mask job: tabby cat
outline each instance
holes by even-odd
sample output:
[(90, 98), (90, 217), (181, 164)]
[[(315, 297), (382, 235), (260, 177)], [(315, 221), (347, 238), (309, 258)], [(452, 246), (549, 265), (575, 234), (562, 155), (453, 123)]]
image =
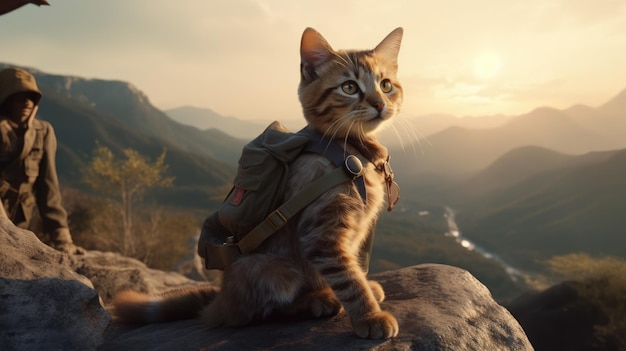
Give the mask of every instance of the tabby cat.
[[(396, 77), (398, 56), (403, 32), (402, 28), (394, 29), (374, 50), (334, 50), (316, 30), (307, 27), (301, 39), (301, 80), (298, 92), (308, 126), (341, 143), (347, 153), (359, 153), (372, 161), (364, 174), (367, 192), (365, 205), (354, 183), (345, 183), (329, 190), (307, 207), (283, 228), (272, 236), (254, 253), (243, 256), (225, 269), (221, 288), (202, 288), (169, 293), (156, 298), (129, 291), (118, 294), (113, 302), (113, 313), (120, 322), (147, 323), (199, 316), (208, 327), (240, 326), (277, 316), (302, 316), (321, 317), (337, 314), (343, 307), (349, 316), (355, 333), (362, 338), (391, 338), (398, 334), (398, 323), (393, 315), (381, 309), (379, 304), (386, 297), (380, 284), (368, 280), (359, 263), (359, 253), (385, 202), (386, 185), (391, 185), (387, 149), (376, 140), (375, 131), (398, 113), (403, 97), (403, 90)], [(291, 166), (286, 198), (290, 198), (306, 185), (330, 170), (320, 154), (302, 153)]]

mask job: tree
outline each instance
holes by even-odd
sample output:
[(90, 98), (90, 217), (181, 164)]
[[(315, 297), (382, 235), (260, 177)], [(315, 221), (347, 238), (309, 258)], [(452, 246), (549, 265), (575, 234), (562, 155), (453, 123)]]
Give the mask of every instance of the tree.
[(165, 177), (168, 167), (164, 162), (166, 153), (165, 149), (153, 164), (147, 157), (130, 148), (123, 150), (124, 158), (118, 158), (114, 156), (111, 150), (104, 146), (98, 145), (94, 151), (92, 160), (83, 171), (83, 179), (93, 190), (112, 198), (119, 200), (120, 206), (119, 212), (122, 220), (123, 242), (121, 246), (121, 254), (128, 255), (135, 251), (133, 239), (132, 241), (134, 205), (142, 199), (146, 190), (157, 187), (168, 187), (172, 185), (174, 177)]
[(609, 340), (621, 350), (626, 349), (626, 261), (621, 258), (607, 256), (596, 258), (584, 253), (579, 253), (553, 257), (546, 262), (551, 271), (557, 274), (566, 280), (580, 283), (575, 285), (580, 298), (601, 312), (607, 320), (595, 326), (596, 335), (603, 344)]

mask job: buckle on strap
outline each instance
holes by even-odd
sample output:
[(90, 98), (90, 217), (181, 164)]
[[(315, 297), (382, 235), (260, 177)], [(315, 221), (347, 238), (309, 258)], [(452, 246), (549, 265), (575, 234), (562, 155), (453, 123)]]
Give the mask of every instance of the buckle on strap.
[(357, 156), (353, 155), (349, 155), (345, 158), (344, 165), (345, 169), (353, 178), (354, 179), (359, 177), (362, 176), (363, 172), (363, 165), (361, 161)]
[(268, 215), (265, 221), (276, 231), (283, 227), (287, 222), (287, 218), (277, 209)]

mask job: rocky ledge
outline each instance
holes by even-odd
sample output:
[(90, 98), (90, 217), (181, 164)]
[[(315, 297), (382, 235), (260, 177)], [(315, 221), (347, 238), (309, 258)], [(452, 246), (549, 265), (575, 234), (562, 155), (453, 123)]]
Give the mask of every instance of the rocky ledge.
[(115, 325), (106, 309), (107, 304), (117, 291), (129, 289), (155, 294), (174, 288), (209, 283), (192, 280), (178, 273), (152, 270), (138, 261), (116, 254), (91, 251), (84, 255), (71, 257), (56, 251), (41, 243), (32, 232), (19, 229), (6, 220), (0, 220), (0, 323), (0, 349), (7, 350), (236, 350), (432, 350), (533, 350), (524, 330), (506, 309), (495, 302), (487, 288), (465, 270), (447, 265), (425, 264), (377, 274), (370, 277), (382, 283), (388, 297), (382, 307), (395, 315), (399, 322), (400, 330), (398, 337), (388, 340), (363, 340), (353, 335), (348, 316), (343, 312), (334, 317), (312, 320), (260, 324), (236, 329), (227, 328), (207, 330), (197, 319), (132, 327)]

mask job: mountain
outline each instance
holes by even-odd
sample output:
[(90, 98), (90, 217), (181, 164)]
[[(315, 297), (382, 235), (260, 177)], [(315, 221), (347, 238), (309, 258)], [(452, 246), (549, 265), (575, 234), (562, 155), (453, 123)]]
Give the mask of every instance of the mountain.
[(592, 151), (612, 150), (626, 147), (626, 113), (609, 115), (607, 111), (621, 103), (626, 104), (626, 99), (621, 94), (606, 105), (596, 109), (580, 106), (573, 107), (567, 110), (559, 110), (551, 108), (538, 108), (526, 114), (509, 118), (503, 125), (486, 129), (472, 129), (455, 126), (434, 134), (427, 138), (428, 144), (421, 143), (420, 152), (403, 151), (396, 147), (391, 149), (398, 176), (411, 179), (420, 179), (429, 174), (442, 175), (459, 179), (480, 171), (510, 150), (524, 146), (536, 146), (551, 149), (560, 153), (580, 154)]
[(393, 122), (392, 126), (382, 131), (379, 138), (381, 142), (389, 148), (395, 148), (404, 146), (405, 149), (412, 148), (411, 144), (417, 148), (421, 144), (428, 144), (430, 136), (451, 127), (459, 127), (469, 129), (488, 129), (497, 127), (507, 122), (510, 117), (502, 115), (467, 117), (458, 117), (446, 114), (435, 114), (421, 115), (413, 118), (404, 116), (401, 113)]
[(176, 122), (152, 105), (147, 97), (139, 90), (131, 84), (123, 81), (112, 81), (46, 74), (38, 71), (33, 71), (39, 86), (44, 94), (44, 102), (49, 96), (58, 99), (65, 99), (70, 103), (88, 109), (92, 109), (103, 115), (120, 122), (129, 129), (134, 129), (143, 134), (153, 136), (188, 152), (228, 162), (234, 162), (238, 157), (244, 141), (235, 139), (217, 130), (204, 131)]
[(531, 176), (544, 171), (555, 169), (561, 167), (573, 158), (573, 156), (561, 153), (541, 147), (535, 146), (526, 146), (511, 150), (480, 172), (472, 176), (467, 180), (462, 182), (455, 187), (454, 193), (464, 197), (476, 196), (489, 191), (510, 186)]
[[(592, 153), (578, 156), (556, 155), (550, 151), (535, 152), (535, 159), (541, 158), (557, 160), (558, 165), (548, 167), (511, 185), (487, 190), (456, 202), (459, 211), (457, 222), (464, 235), (491, 251), (496, 252), (510, 261), (527, 269), (540, 269), (540, 261), (555, 255), (584, 252), (594, 255), (612, 255), (626, 258), (626, 218), (623, 214), (623, 206), (626, 193), (626, 149)], [(523, 158), (517, 153), (507, 154), (508, 160), (499, 160), (499, 163), (512, 163)]]
[(606, 161), (615, 155), (618, 151), (614, 150), (595, 152), (591, 152), (581, 155), (564, 154), (545, 148), (533, 146), (527, 146), (511, 150), (483, 170), (449, 188), (448, 192), (453, 193), (456, 199), (466, 203), (472, 203), (478, 198), (485, 198), (490, 194), (514, 185), (538, 174), (559, 170), (572, 170), (579, 167), (596, 165)]
[(235, 117), (225, 117), (210, 109), (186, 106), (176, 108), (163, 111), (171, 118), (180, 123), (198, 128), (202, 130), (213, 129), (217, 129), (237, 138), (251, 140), (257, 136), (266, 128), (268, 124), (252, 122), (239, 119)]
[(599, 109), (603, 114), (613, 116), (620, 116), (624, 117), (626, 113), (626, 88), (621, 92), (601, 106), (600, 105)]
[[(24, 67), (35, 75), (40, 89), (43, 94), (38, 115), (41, 119), (50, 121), (54, 126), (58, 141), (57, 164), (60, 182), (78, 188), (83, 188), (81, 169), (85, 166), (97, 144), (105, 146), (119, 154), (123, 149), (132, 148), (154, 160), (165, 148), (166, 154), (165, 163), (169, 165), (169, 175), (175, 176), (174, 187), (160, 190), (160, 200), (166, 205), (201, 208), (215, 207), (224, 187), (230, 183), (235, 172), (235, 164), (245, 141), (233, 138), (220, 131), (203, 131), (175, 122), (153, 106), (143, 93), (128, 83), (116, 81), (97, 80), (47, 74), (37, 70)], [(0, 70), (8, 65), (0, 64)]]
[[(380, 138), (381, 142), (388, 147), (415, 144), (427, 139), (429, 135), (439, 132), (453, 126), (457, 126), (470, 129), (487, 129), (496, 127), (506, 123), (509, 117), (501, 115), (472, 117), (459, 117), (443, 114), (422, 115), (412, 118), (401, 116), (397, 117), (392, 126), (382, 131)], [(180, 123), (198, 128), (202, 130), (211, 129), (218, 129), (237, 138), (249, 140), (257, 136), (267, 127), (271, 121), (250, 121), (237, 118), (224, 116), (210, 109), (188, 106), (184, 106), (164, 111), (170, 118)], [(281, 123), (285, 124), (290, 130), (297, 130), (305, 126), (304, 118), (299, 119), (280, 119)]]

